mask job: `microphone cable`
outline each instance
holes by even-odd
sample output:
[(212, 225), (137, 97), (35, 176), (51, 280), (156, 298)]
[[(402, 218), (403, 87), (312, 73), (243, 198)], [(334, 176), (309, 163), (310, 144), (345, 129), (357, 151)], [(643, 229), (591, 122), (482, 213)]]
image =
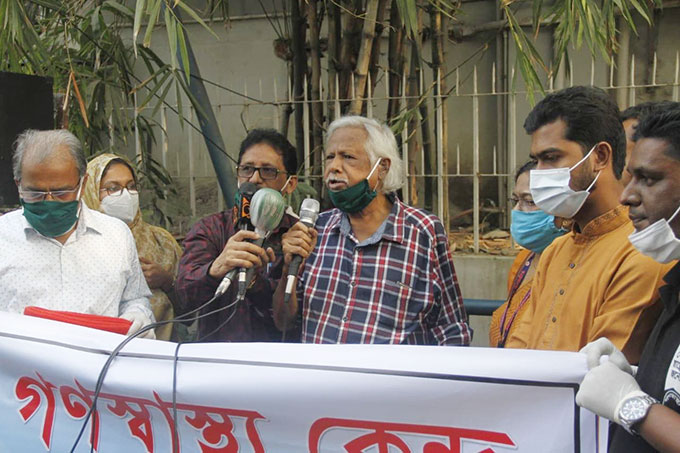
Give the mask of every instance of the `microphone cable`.
[[(189, 318), (189, 316), (198, 312), (210, 304), (214, 302), (217, 297), (213, 297), (195, 309), (170, 320), (155, 322), (143, 327), (138, 331), (124, 339), (109, 355), (99, 374), (93, 395), (92, 402), (86, 414), (79, 432), (69, 453), (73, 453), (81, 439), (88, 422), (92, 416), (96, 411), (96, 404), (102, 388), (104, 379), (114, 359), (129, 342), (148, 331), (167, 324), (182, 322), (189, 320), (193, 321), (204, 318), (228, 309), (234, 306), (238, 301), (232, 302), (224, 306), (200, 315)], [(94, 429), (90, 439), (90, 453), (94, 452)], [(236, 311), (235, 309), (232, 314), (228, 317), (227, 322), (232, 319)], [(174, 353), (177, 355), (179, 351), (179, 344)], [(174, 382), (173, 385), (173, 401), (175, 391)], [(176, 406), (175, 404), (172, 411), (176, 412)], [(226, 322), (219, 325), (220, 329)], [(204, 335), (201, 339), (205, 338), (208, 335)], [(172, 379), (177, 379), (175, 374)], [(175, 368), (173, 374), (177, 373)], [(209, 335), (214, 334), (213, 330)]]

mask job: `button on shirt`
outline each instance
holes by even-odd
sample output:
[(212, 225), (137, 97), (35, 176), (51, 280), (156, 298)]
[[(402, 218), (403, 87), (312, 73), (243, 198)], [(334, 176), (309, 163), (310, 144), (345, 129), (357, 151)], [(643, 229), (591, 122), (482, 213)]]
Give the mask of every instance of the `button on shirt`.
[(319, 235), (317, 245), (307, 261), (298, 286), (298, 300), (302, 302), (302, 341), (313, 343), (394, 343), (442, 345), (467, 345), (472, 333), (468, 325), (444, 227), (437, 217), (422, 210), (408, 206), (395, 199), (389, 217), (374, 234), (363, 242), (359, 242), (352, 232), (348, 216), (336, 208), (321, 214), (316, 225)]
[(607, 337), (623, 352), (631, 363), (637, 363), (646, 340), (661, 310), (658, 290), (664, 275), (673, 266), (660, 264), (638, 252), (627, 238), (633, 230), (632, 222), (628, 218), (628, 209), (620, 205), (588, 223), (582, 232), (573, 231), (557, 239), (542, 253), (534, 279), (529, 309), (506, 343), (506, 347), (577, 351), (589, 342), (601, 337)]
[(0, 310), (18, 313), (22, 313), (24, 308), (31, 305), (49, 309), (71, 311), (116, 317), (129, 310), (139, 310), (153, 321), (148, 298), (151, 294), (143, 275), (132, 235), (127, 225), (117, 219), (89, 209), (85, 204), (81, 203), (80, 217), (76, 228), (64, 244), (40, 234), (31, 226), (23, 215), (22, 209), (0, 216), (0, 284)]

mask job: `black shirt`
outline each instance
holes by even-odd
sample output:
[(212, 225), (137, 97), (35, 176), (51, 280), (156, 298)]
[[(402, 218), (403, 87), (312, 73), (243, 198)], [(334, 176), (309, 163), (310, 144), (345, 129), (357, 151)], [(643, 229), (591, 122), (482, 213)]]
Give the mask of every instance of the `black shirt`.
[[(678, 296), (680, 289), (680, 262), (667, 273), (663, 280), (668, 284), (660, 288), (660, 295), (664, 305), (664, 309), (653, 330), (644, 348), (640, 361), (636, 379), (643, 391), (680, 414), (680, 307), (678, 303)], [(656, 452), (642, 437), (631, 435), (620, 426), (613, 424), (610, 432), (609, 453), (624, 452)]]

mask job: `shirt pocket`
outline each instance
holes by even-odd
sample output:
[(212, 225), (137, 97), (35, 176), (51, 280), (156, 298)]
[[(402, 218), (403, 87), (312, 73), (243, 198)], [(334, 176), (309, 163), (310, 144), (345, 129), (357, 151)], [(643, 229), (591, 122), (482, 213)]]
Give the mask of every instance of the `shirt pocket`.
[(376, 310), (377, 314), (377, 323), (380, 328), (392, 330), (395, 329), (402, 330), (418, 317), (422, 304), (412, 300), (413, 288), (399, 281), (385, 280), (381, 288), (376, 289), (380, 292), (376, 300), (379, 308)]

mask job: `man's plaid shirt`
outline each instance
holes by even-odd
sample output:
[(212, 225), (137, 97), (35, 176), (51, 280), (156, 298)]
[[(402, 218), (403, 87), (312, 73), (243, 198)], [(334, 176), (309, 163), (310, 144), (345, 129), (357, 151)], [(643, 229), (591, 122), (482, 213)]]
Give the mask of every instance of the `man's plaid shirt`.
[(317, 245), (307, 261), (298, 286), (298, 299), (302, 307), (302, 341), (313, 343), (377, 343), (443, 345), (468, 345), (472, 336), (457, 281), (444, 226), (436, 216), (423, 210), (408, 206), (394, 198), (392, 210), (387, 219), (373, 236), (360, 243), (352, 233), (348, 217), (337, 209), (321, 213), (316, 225), (319, 235)]

